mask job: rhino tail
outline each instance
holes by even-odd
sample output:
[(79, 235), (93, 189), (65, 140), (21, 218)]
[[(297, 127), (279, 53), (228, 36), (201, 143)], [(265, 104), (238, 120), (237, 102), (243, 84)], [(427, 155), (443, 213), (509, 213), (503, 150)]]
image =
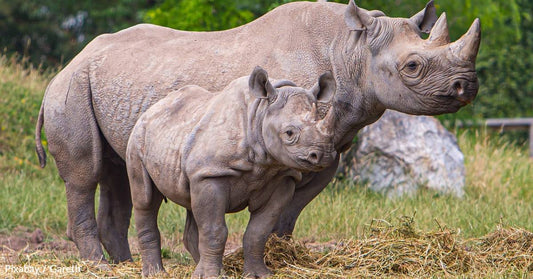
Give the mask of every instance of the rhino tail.
[(46, 159), (47, 157), (41, 139), (41, 132), (44, 121), (44, 97), (41, 105), (37, 121), (35, 132), (35, 138), (36, 152), (38, 156), (40, 167), (43, 168), (46, 166)]

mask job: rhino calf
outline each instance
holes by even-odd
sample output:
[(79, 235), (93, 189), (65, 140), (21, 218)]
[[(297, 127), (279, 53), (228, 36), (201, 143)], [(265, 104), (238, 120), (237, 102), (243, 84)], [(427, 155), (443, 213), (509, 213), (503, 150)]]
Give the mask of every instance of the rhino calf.
[(318, 83), (310, 90), (293, 86), (293, 82), (283, 81), (270, 83), (266, 71), (257, 66), (249, 77), (243, 77), (233, 81), (220, 93), (214, 94), (198, 86), (187, 86), (171, 93), (148, 109), (138, 120), (129, 139), (126, 152), (126, 161), (143, 263), (143, 275), (164, 271), (161, 260), (160, 237), (157, 225), (157, 212), (164, 197), (188, 209), (188, 226), (196, 226), (199, 247), (187, 247), (198, 264), (193, 275), (197, 277), (215, 277), (220, 274), (227, 233), (224, 217), (225, 213), (241, 211), (248, 206), (251, 215), (243, 240), (245, 274), (254, 277), (265, 277), (271, 273), (264, 264), (263, 256), (265, 243), (281, 212), (292, 199), (295, 189), (295, 184), (301, 180), (302, 172), (319, 171), (330, 165), (336, 157), (333, 141), (335, 114), (329, 103), (334, 94), (336, 87), (332, 74), (328, 72), (320, 76)]

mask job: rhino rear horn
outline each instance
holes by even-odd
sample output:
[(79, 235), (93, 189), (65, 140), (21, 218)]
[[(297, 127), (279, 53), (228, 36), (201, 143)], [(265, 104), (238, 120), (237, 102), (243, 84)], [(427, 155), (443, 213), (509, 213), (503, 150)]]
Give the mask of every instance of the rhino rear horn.
[(251, 74), (249, 78), (249, 89), (251, 94), (257, 98), (268, 98), (272, 95), (276, 93), (275, 89), (268, 79), (268, 73), (264, 69), (259, 66), (256, 66)]
[(429, 1), (424, 9), (413, 16), (409, 19), (412, 21), (416, 24), (423, 33), (429, 34), (433, 26), (437, 20), (436, 11), (433, 0), (432, 0), (430, 1)]
[(429, 37), (428, 40), (430, 44), (443, 45), (450, 43), (449, 32), (447, 21), (446, 13), (442, 13), (432, 29)]
[(466, 61), (470, 61), (474, 62), (476, 58), (479, 49), (481, 37), (481, 31), (480, 22), (478, 18), (476, 18), (467, 32), (460, 38), (456, 41), (450, 45), (451, 52), (462, 60)]

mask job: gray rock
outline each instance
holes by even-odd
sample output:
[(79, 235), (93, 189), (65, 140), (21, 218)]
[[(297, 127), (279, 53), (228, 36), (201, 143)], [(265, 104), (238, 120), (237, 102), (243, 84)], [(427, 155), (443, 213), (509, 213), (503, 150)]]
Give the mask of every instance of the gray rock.
[(362, 129), (358, 135), (357, 144), (349, 151), (343, 155), (340, 171), (341, 175), (363, 182), (371, 189), (385, 194), (390, 197), (401, 196), (405, 194), (414, 194), (420, 187), (424, 187), (435, 190), (440, 193), (456, 195), (460, 197), (464, 194), (465, 176), (464, 157), (457, 143), (456, 137), (444, 128), (437, 119), (427, 116), (413, 116), (393, 111), (387, 110), (381, 119), (375, 123)]

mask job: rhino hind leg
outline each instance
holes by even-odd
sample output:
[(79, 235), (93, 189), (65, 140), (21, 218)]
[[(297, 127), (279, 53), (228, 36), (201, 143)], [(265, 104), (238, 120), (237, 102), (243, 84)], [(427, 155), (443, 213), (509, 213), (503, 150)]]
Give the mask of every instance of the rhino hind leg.
[[(65, 181), (68, 215), (68, 223), (67, 234), (75, 243), (80, 253), (80, 258), (97, 262), (104, 261), (103, 251), (98, 236), (95, 215), (95, 192), (102, 168), (101, 163), (102, 153), (100, 132), (95, 119), (92, 107), (90, 90), (88, 88), (88, 80), (87, 73), (80, 72), (72, 75), (69, 80), (54, 79), (59, 84), (54, 84), (52, 91), (47, 92), (46, 106), (50, 106), (44, 115), (44, 125), (48, 140), (48, 147), (55, 160), (61, 178)], [(69, 86), (69, 88), (62, 90), (63, 85)]]
[(115, 160), (111, 159), (104, 159), (103, 164), (102, 176), (99, 183), (100, 187), (100, 198), (97, 221), (99, 237), (104, 247), (108, 252), (113, 263), (115, 263), (132, 260), (131, 254), (128, 242), (128, 229), (130, 222), (132, 208), (132, 204), (127, 173), (124, 163), (117, 156)]
[(198, 235), (198, 227), (195, 220), (191, 210), (187, 210), (186, 221), (183, 238), (184, 246), (189, 252), (192, 256), (195, 262), (198, 263), (200, 259), (200, 255), (198, 247), (199, 236)]
[(80, 253), (80, 258), (97, 262), (105, 261), (103, 253), (97, 233), (97, 227), (94, 214), (94, 192), (96, 188), (96, 183), (92, 184), (75, 184), (70, 182), (66, 182), (66, 190), (68, 214), (69, 237), (74, 241)]

